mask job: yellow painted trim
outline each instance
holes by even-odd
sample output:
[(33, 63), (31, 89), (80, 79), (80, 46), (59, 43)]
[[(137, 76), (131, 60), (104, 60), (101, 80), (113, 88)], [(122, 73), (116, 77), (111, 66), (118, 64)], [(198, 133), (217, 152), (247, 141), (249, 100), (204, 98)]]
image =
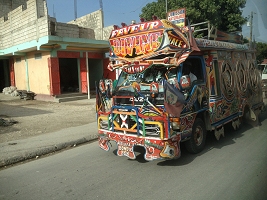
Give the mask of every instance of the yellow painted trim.
[(65, 49), (70, 50), (75, 50), (90, 51), (104, 52), (108, 52), (109, 50), (109, 48), (95, 48), (81, 47), (67, 46), (67, 48)]
[(119, 130), (133, 132), (137, 132), (137, 130), (133, 130), (125, 128), (114, 127), (114, 129)]
[(131, 115), (136, 115), (136, 112), (129, 112), (115, 111), (114, 109), (113, 113), (118, 114)]
[(113, 122), (115, 126), (114, 129), (115, 127), (120, 128), (120, 125), (115, 121), (113, 121)]
[(99, 126), (100, 122), (100, 118), (101, 119), (108, 121), (108, 116), (99, 116), (98, 119), (98, 129), (100, 129), (100, 124)]
[(133, 130), (137, 125), (137, 123), (136, 123), (129, 129)]

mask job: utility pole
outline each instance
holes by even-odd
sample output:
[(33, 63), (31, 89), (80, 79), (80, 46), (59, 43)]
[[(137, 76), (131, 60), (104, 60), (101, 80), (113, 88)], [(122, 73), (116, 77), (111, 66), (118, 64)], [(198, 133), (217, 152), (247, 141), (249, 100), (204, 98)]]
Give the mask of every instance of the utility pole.
[(253, 11), (251, 12), (250, 21), (250, 42), (249, 45), (250, 43), (250, 48), (252, 48), (252, 37), (253, 23)]
[(102, 19), (100, 20), (102, 21), (101, 26), (101, 40), (103, 40), (104, 36), (103, 30), (104, 26), (104, 15), (103, 4), (102, 0), (99, 0), (101, 15)]
[(166, 4), (166, 14), (168, 11), (167, 4), (167, 0), (165, 0)]
[(53, 5), (53, 17), (56, 18), (56, 14), (54, 10), (54, 3)]
[(102, 0), (99, 0), (100, 8), (102, 11), (103, 9), (103, 4)]

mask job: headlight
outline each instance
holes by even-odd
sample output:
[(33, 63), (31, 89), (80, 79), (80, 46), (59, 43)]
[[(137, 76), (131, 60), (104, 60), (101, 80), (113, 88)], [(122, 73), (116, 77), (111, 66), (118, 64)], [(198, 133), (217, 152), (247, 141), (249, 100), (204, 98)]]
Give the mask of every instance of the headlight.
[(107, 129), (108, 128), (108, 124), (107, 121), (105, 121), (101, 119), (99, 121), (99, 125), (100, 129)]

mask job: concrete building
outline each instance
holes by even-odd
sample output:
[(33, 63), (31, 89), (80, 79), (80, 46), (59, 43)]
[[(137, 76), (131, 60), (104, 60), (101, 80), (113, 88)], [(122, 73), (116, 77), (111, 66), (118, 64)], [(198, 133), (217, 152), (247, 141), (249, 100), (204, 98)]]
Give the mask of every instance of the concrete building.
[(55, 18), (50, 17), (48, 13), (46, 0), (0, 0), (0, 92), (5, 87), (12, 86), (16, 86), (18, 90), (25, 90), (34, 92), (36, 94), (35, 99), (53, 101), (60, 95), (68, 93), (75, 94), (84, 94), (93, 95), (95, 88), (95, 82), (102, 78), (110, 78), (115, 79), (115, 73), (108, 71), (106, 67), (109, 61), (105, 55), (109, 52), (108, 36), (113, 27), (103, 27), (103, 14), (101, 9), (70, 22), (66, 23), (57, 22)]

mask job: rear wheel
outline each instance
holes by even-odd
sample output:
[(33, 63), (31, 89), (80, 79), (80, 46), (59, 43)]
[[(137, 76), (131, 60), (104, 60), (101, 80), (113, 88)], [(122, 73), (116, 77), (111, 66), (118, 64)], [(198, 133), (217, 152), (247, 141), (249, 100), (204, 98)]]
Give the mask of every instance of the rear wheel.
[(241, 124), (243, 124), (248, 123), (248, 122), (250, 118), (249, 113), (249, 109), (247, 106), (244, 110), (243, 115), (240, 119), (241, 120)]
[(207, 133), (204, 122), (199, 118), (196, 118), (196, 119), (192, 128), (192, 134), (190, 140), (186, 141), (185, 144), (186, 149), (191, 153), (198, 153), (202, 151), (204, 149), (205, 145), (206, 137)]

